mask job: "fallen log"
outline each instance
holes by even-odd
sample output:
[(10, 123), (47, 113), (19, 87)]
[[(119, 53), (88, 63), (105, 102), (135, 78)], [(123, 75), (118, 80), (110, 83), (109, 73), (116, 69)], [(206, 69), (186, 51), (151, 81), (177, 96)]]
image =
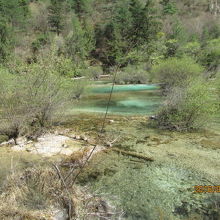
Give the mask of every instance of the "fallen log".
[(144, 155), (130, 151), (126, 151), (118, 148), (110, 148), (108, 149), (118, 153), (122, 154), (122, 155), (134, 157), (140, 159), (147, 161), (152, 161), (150, 162), (154, 161), (154, 159), (150, 157), (148, 157)]

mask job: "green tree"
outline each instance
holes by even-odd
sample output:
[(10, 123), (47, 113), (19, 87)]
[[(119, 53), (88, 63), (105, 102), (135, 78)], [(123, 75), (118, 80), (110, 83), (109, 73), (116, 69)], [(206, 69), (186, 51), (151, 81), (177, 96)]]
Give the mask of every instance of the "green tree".
[(72, 24), (73, 30), (71, 34), (68, 37), (66, 42), (67, 52), (70, 57), (72, 57), (73, 61), (79, 63), (87, 57), (93, 48), (94, 46), (94, 38), (93, 31), (85, 22), (84, 25), (82, 25), (78, 17), (76, 15), (73, 17)]
[(156, 38), (156, 36), (160, 29), (160, 22), (159, 22), (154, 3), (155, 2), (151, 0), (147, 0), (147, 1), (143, 7), (139, 0), (131, 0), (130, 5), (130, 11), (132, 15), (133, 20), (132, 25), (132, 27), (130, 31), (131, 37), (131, 41), (134, 47), (141, 45), (144, 43), (149, 43), (151, 40)]
[(5, 18), (9, 23), (10, 21), (13, 25), (17, 25), (24, 24), (29, 13), (28, 6), (28, 1), (26, 0), (9, 0), (11, 1), (4, 0), (0, 0), (0, 12), (1, 16)]
[(63, 5), (63, 1), (61, 0), (51, 0), (51, 3), (48, 9), (49, 9), (49, 13), (48, 17), (50, 26), (52, 31), (56, 32), (59, 35), (63, 29), (63, 18), (64, 14)]
[(166, 15), (173, 15), (177, 13), (177, 9), (174, 2), (169, 0), (163, 0), (159, 3), (163, 6), (163, 14)]
[(200, 59), (201, 64), (205, 66), (206, 67), (208, 71), (214, 72), (214, 73), (219, 70), (220, 66), (220, 38), (216, 38), (218, 39), (209, 40), (211, 41), (206, 42), (206, 44), (202, 51)]
[(201, 52), (201, 46), (199, 42), (195, 41), (193, 42), (189, 42), (186, 44), (179, 48), (178, 47), (177, 56), (189, 56), (195, 59), (196, 60), (198, 60), (199, 56)]
[(7, 23), (6, 19), (2, 18), (0, 18), (0, 62), (2, 62), (6, 60), (6, 58), (10, 51), (11, 41), (11, 37), (8, 23)]
[(73, 2), (71, 3), (74, 10), (77, 15), (79, 15), (79, 17), (82, 17), (89, 13), (91, 13), (92, 9), (92, 5), (91, 5), (93, 1), (94, 0), (73, 0)]
[(107, 23), (104, 27), (102, 26), (97, 32), (96, 39), (98, 51), (100, 51), (99, 58), (107, 65), (111, 65), (120, 64), (121, 66), (125, 66), (129, 63), (133, 63), (131, 56), (127, 56), (130, 52), (141, 47), (145, 44), (148, 44), (157, 37), (157, 33), (159, 32), (160, 28), (160, 23), (152, 0), (148, 0), (144, 5), (138, 0), (127, 0), (125, 1), (120, 1), (116, 4), (111, 21)]

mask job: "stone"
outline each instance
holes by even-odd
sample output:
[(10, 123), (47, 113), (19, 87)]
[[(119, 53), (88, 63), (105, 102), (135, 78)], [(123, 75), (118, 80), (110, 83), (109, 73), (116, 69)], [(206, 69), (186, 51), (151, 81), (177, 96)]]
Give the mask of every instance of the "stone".
[(33, 149), (29, 148), (26, 148), (27, 153), (28, 152), (32, 152)]
[(20, 137), (16, 139), (16, 141), (17, 145), (24, 146), (26, 143), (27, 145), (27, 138), (23, 137)]
[(68, 215), (66, 210), (57, 210), (57, 212), (56, 210), (52, 219), (53, 220), (67, 220), (68, 219)]
[(71, 138), (75, 139), (76, 137), (76, 135), (74, 134), (69, 134), (68, 136)]
[(67, 144), (63, 144), (62, 147), (64, 148), (68, 148), (69, 146)]
[(72, 154), (74, 152), (70, 149), (63, 149), (60, 151), (60, 155), (61, 154), (68, 156)]
[(75, 139), (77, 140), (81, 140), (81, 137), (78, 135), (76, 135)]
[(25, 148), (19, 145), (14, 145), (12, 148), (13, 151), (24, 151), (25, 149)]
[(81, 136), (81, 140), (88, 141), (88, 138), (85, 136)]
[(109, 123), (114, 123), (116, 121), (113, 120), (109, 120)]
[(10, 139), (9, 141), (1, 143), (0, 146), (11, 145), (15, 145), (15, 143), (14, 139)]
[(149, 117), (151, 121), (152, 120), (157, 120), (158, 119), (156, 115), (153, 115)]
[(107, 147), (112, 147), (112, 143), (108, 142), (106, 143)]

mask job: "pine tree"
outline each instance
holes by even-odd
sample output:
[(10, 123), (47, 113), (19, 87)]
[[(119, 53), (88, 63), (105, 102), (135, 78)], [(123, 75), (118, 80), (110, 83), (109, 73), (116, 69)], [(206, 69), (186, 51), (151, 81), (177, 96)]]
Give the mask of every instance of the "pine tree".
[(131, 41), (133, 45), (133, 47), (136, 47), (141, 45), (145, 43), (149, 43), (151, 40), (156, 38), (156, 34), (159, 32), (160, 28), (160, 23), (158, 19), (158, 17), (155, 10), (153, 0), (147, 0), (146, 4), (143, 7), (139, 0), (131, 0), (130, 6), (130, 10), (133, 18), (133, 22), (131, 32)]
[(108, 27), (109, 31), (106, 32), (106, 38), (108, 38), (108, 47), (109, 49), (108, 60), (111, 60), (111, 63), (120, 62), (121, 56), (122, 58), (129, 49), (130, 48), (129, 41), (130, 32), (132, 24), (132, 15), (130, 11), (129, 10), (129, 2), (130, 1), (126, 0), (124, 1), (120, 1), (116, 6), (112, 20)]
[(106, 48), (101, 51), (105, 51), (106, 61), (109, 65), (109, 63), (112, 65), (120, 62), (122, 66), (131, 61), (126, 60), (126, 56), (129, 52), (138, 48), (145, 44), (149, 44), (152, 40), (156, 39), (156, 36), (160, 29), (160, 24), (155, 10), (154, 9), (154, 5), (152, 0), (147, 0), (146, 4), (142, 4), (139, 0), (126, 0), (118, 3), (112, 19), (105, 29), (102, 38), (107, 39), (105, 44), (101, 45)]
[(10, 39), (11, 37), (9, 33), (10, 33), (8, 24), (6, 19), (4, 18), (0, 18), (0, 62), (4, 62), (7, 57), (8, 53), (9, 55), (10, 47)]
[(73, 24), (73, 30), (71, 34), (68, 38), (66, 43), (67, 45), (67, 51), (69, 55), (70, 56), (71, 56), (74, 61), (84, 60), (89, 54), (90, 53), (94, 46), (94, 36), (93, 31), (88, 24), (85, 23), (82, 25), (78, 17), (75, 15), (72, 22)]
[(7, 21), (11, 23), (15, 26), (22, 24), (24, 24), (29, 13), (28, 6), (28, 1), (26, 0), (9, 0), (11, 1), (5, 0), (0, 0), (0, 11), (1, 17), (3, 17), (8, 20)]
[(48, 16), (50, 26), (52, 31), (56, 32), (59, 35), (61, 32), (63, 28), (63, 1), (61, 0), (51, 0), (51, 5), (49, 7), (49, 18)]
[(177, 11), (177, 9), (174, 3), (174, 1), (171, 2), (170, 0), (163, 0), (159, 3), (163, 6), (163, 14), (166, 15), (174, 15)]
[(72, 2), (73, 8), (75, 12), (80, 18), (85, 17), (85, 15), (91, 12), (92, 8), (91, 3), (92, 5), (92, 0), (73, 0), (73, 4)]

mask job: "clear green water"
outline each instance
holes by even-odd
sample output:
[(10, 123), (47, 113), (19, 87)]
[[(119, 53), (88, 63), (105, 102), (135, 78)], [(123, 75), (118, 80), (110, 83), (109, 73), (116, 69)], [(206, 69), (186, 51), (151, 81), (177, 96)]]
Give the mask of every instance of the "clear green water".
[[(129, 85), (117, 86), (117, 84), (114, 88), (112, 97), (109, 109), (109, 113), (118, 114), (136, 114), (134, 115), (142, 114), (149, 115), (153, 113), (157, 110), (161, 103), (161, 99), (158, 93), (158, 86), (154, 85)], [(106, 85), (102, 84), (95, 87), (90, 88), (87, 95), (83, 97), (81, 101), (77, 105), (76, 111), (85, 112), (96, 112), (105, 113), (111, 89), (111, 85)]]
[[(153, 84), (152, 85), (148, 85), (142, 84), (140, 85), (118, 85), (114, 86), (114, 90), (112, 91), (116, 92), (131, 91), (136, 91), (153, 90), (157, 90), (159, 87), (158, 86)], [(112, 86), (104, 86), (100, 87), (97, 87), (92, 89), (93, 92), (96, 93), (110, 93), (112, 88)]]

